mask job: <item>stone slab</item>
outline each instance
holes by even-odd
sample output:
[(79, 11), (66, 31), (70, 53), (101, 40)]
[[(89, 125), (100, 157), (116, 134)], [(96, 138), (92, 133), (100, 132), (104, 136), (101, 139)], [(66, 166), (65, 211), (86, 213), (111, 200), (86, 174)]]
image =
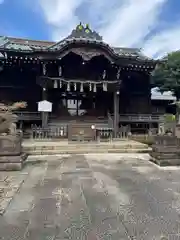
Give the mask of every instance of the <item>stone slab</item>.
[(151, 148), (143, 149), (138, 149), (134, 148), (132, 149), (97, 149), (89, 149), (91, 150), (84, 149), (66, 150), (67, 149), (61, 150), (57, 150), (53, 151), (53, 150), (35, 151), (27, 151), (28, 155), (49, 155), (66, 154), (79, 154), (102, 153), (135, 153), (148, 153), (152, 151), (152, 149)]
[(20, 187), (25, 180), (27, 176), (27, 174), (23, 174), (15, 172), (9, 172), (5, 171), (0, 173), (3, 177), (1, 181), (0, 179), (0, 215), (3, 215), (5, 212), (10, 203), (20, 188)]
[(0, 156), (0, 164), (3, 163), (18, 163), (23, 161), (25, 160), (21, 157), (23, 156)]
[(180, 146), (179, 148), (176, 146), (154, 146), (153, 145), (152, 150), (159, 153), (180, 153)]
[(169, 159), (163, 159), (151, 158), (150, 160), (156, 164), (162, 167), (173, 166), (180, 166), (180, 160), (179, 158)]
[[(0, 219), (0, 237), (7, 240), (18, 239), (26, 240), (43, 239), (63, 240), (68, 239), (104, 239), (120, 240), (137, 239), (149, 240), (156, 239), (179, 239), (180, 226), (179, 221), (180, 207), (179, 209), (180, 195), (180, 173), (179, 168), (167, 171), (156, 166), (140, 156), (140, 154), (121, 154), (89, 154), (85, 155), (71, 155), (67, 156), (66, 160), (62, 161), (63, 157), (48, 156), (47, 161), (32, 165), (28, 164), (25, 173), (29, 167), (29, 172), (24, 183), (11, 201), (3, 215)], [(12, 173), (18, 177), (23, 174)], [(11, 183), (16, 181), (10, 178)]]
[(22, 154), (18, 156), (0, 156), (0, 171), (18, 171), (22, 169), (23, 168), (24, 162), (26, 159), (28, 155), (26, 154)]
[(22, 169), (23, 165), (23, 163), (0, 163), (0, 171), (20, 171)]
[(167, 160), (172, 159), (178, 159), (178, 157), (180, 161), (180, 155), (179, 155), (175, 153), (161, 153), (161, 154), (156, 152), (152, 152), (151, 155), (151, 156), (160, 160), (161, 159), (169, 159)]

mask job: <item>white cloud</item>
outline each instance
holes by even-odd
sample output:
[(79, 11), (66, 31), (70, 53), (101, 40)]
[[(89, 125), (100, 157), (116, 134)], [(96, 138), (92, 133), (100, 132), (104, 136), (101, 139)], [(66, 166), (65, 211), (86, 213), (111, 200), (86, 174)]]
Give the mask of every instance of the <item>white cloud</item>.
[(143, 48), (145, 54), (151, 57), (155, 56), (158, 58), (160, 58), (167, 54), (168, 52), (175, 51), (180, 49), (180, 40), (179, 42), (180, 36), (180, 29), (178, 25), (179, 25), (178, 23), (175, 27), (167, 29), (161, 32), (156, 35), (151, 37), (147, 42), (146, 41)]
[(151, 32), (153, 28), (155, 28), (158, 21), (159, 14), (162, 8), (166, 1), (167, 0), (128, 0), (124, 5), (119, 8), (115, 9), (111, 13), (111, 18), (109, 24), (102, 29), (103, 35), (105, 40), (113, 45), (130, 47), (136, 45), (141, 45), (147, 35)]
[(104, 40), (111, 45), (125, 47), (143, 47), (145, 54), (150, 57), (156, 56), (160, 57), (170, 51), (176, 50), (180, 48), (179, 37), (180, 39), (180, 28), (174, 27), (175, 28), (165, 30), (155, 35), (152, 35), (153, 31), (157, 33), (157, 29), (161, 26), (159, 24), (161, 20), (160, 17), (165, 5), (169, 0), (91, 0), (38, 0), (38, 3), (46, 21), (50, 26), (52, 30), (52, 40), (59, 40), (67, 36), (76, 25), (80, 21), (88, 23), (103, 36)]
[(75, 25), (78, 21), (78, 17), (75, 13), (76, 9), (80, 6), (83, 1), (84, 0), (39, 0), (39, 4), (42, 10), (43, 10), (44, 16), (48, 24), (52, 25), (52, 38), (55, 40), (59, 39), (66, 36), (69, 32)]

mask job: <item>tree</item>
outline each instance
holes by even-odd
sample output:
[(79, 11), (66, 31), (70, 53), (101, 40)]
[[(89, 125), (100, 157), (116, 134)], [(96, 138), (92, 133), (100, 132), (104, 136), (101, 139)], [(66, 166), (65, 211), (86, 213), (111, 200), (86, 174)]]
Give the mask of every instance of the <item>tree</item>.
[(179, 102), (180, 98), (180, 51), (176, 51), (178, 52), (173, 52), (169, 54), (159, 63), (152, 74), (152, 84), (160, 89), (161, 92), (167, 91), (171, 91), (176, 97)]
[(152, 74), (152, 84), (157, 87), (158, 87), (161, 92), (167, 91), (171, 91), (173, 94), (177, 99), (177, 100), (174, 104), (176, 105), (177, 109), (177, 117), (179, 124), (180, 122), (180, 51), (176, 51), (169, 54), (158, 64)]

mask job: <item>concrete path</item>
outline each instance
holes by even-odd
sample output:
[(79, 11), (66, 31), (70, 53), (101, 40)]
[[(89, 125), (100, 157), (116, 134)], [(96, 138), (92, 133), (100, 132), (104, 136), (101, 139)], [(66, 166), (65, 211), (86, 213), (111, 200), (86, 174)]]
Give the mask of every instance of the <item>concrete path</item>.
[(129, 239), (146, 240), (161, 239), (176, 240), (180, 239), (180, 168), (172, 168), (169, 170), (160, 169), (151, 163), (148, 162), (146, 158), (140, 160), (138, 155), (131, 155), (123, 154), (119, 155), (113, 154), (105, 155), (101, 154), (97, 155), (72, 155), (44, 157), (37, 163), (30, 161), (22, 172), (15, 176), (21, 176), (22, 182), (15, 195), (6, 209), (5, 213), (0, 218), (0, 239), (11, 240), (19, 240), (23, 239), (32, 240), (63, 240), (67, 239), (76, 240), (124, 240)]

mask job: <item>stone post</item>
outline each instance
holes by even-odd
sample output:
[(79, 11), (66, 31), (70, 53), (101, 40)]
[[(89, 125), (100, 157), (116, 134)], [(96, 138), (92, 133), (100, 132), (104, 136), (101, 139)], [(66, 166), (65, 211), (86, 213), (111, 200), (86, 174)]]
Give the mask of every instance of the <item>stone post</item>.
[[(48, 112), (42, 112), (42, 117), (41, 115), (42, 121), (42, 128), (46, 128), (48, 124)], [(47, 100), (47, 89), (45, 88), (43, 88), (42, 96), (42, 100)]]
[(119, 91), (115, 91), (117, 92), (114, 92), (114, 125), (113, 123), (114, 127), (114, 137), (117, 138), (119, 129)]

